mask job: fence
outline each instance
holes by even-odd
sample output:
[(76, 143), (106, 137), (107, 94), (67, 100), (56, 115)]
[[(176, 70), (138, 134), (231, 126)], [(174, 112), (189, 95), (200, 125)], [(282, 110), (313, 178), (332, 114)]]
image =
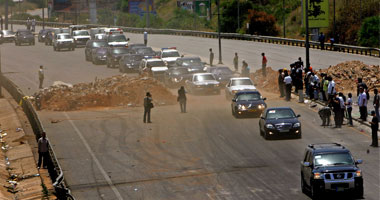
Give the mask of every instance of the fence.
[[(276, 37), (255, 35), (232, 33), (221, 33), (221, 38), (226, 39), (244, 40), (251, 41), (270, 43), (276, 44), (296, 46), (305, 47), (305, 41), (303, 40)], [(146, 31), (151, 34), (164, 34), (171, 35), (190, 36), (210, 38), (218, 38), (218, 33), (214, 32), (196, 31), (188, 30), (166, 29), (139, 28), (129, 27), (119, 27), (119, 28), (123, 29), (124, 32), (138, 33), (142, 33)], [(350, 53), (380, 57), (380, 48), (364, 47), (356, 46), (340, 44), (334, 44), (333, 46), (329, 43), (325, 43), (326, 50)], [(54, 27), (67, 27), (73, 24), (67, 23), (45, 22), (45, 26)], [(311, 41), (309, 46), (312, 48), (320, 49), (320, 43)], [(10, 23), (19, 24), (26, 24), (26, 21), (22, 20), (10, 20)], [(100, 27), (104, 27), (108, 25), (88, 24), (86, 25), (90, 28)], [(43, 22), (39, 21), (35, 24), (41, 26), (42, 26)]]
[[(0, 73), (0, 85), (6, 89), (14, 99), (17, 102), (21, 105), (23, 110), (27, 117), (35, 135), (37, 141), (41, 136), (42, 132), (44, 132), (44, 129), (36, 112), (31, 102), (27, 99), (23, 93), (20, 88), (19, 88), (11, 81), (6, 77)], [(49, 145), (49, 152), (51, 160), (50, 164), (48, 166), (48, 171), (52, 181), (53, 181), (53, 185), (55, 189), (56, 195), (59, 199), (67, 199), (67, 197), (71, 197), (70, 190), (66, 186), (64, 182), (64, 178), (62, 169), (59, 164), (52, 146)]]

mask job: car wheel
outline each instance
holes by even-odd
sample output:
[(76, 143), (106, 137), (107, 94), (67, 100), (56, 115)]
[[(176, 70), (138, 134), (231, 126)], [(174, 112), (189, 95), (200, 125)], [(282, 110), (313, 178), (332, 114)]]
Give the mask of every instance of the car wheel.
[(57, 50), (55, 46), (53, 46), (53, 50), (56, 51)]
[(265, 130), (264, 134), (264, 138), (267, 140), (271, 139), (269, 137), (269, 135)]
[(363, 185), (358, 186), (360, 187), (355, 188), (354, 194), (355, 198), (360, 199), (362, 198), (364, 194), (364, 190)]
[(307, 192), (306, 186), (305, 183), (303, 174), (301, 174), (301, 187), (302, 193), (306, 194)]
[(90, 61), (86, 53), (85, 54), (85, 59), (86, 61)]
[(60, 51), (60, 49), (61, 48), (57, 47), (57, 51)]
[(110, 65), (108, 61), (106, 61), (107, 68), (110, 68)]
[(317, 200), (321, 199), (322, 193), (318, 187), (312, 184), (311, 183), (310, 189), (311, 187), (311, 196), (313, 200)]

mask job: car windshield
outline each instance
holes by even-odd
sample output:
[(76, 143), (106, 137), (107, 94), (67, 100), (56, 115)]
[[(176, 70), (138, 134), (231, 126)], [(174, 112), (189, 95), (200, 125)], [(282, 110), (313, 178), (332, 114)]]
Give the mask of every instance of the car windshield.
[(269, 119), (281, 119), (290, 118), (294, 118), (295, 116), (294, 112), (290, 109), (279, 109), (275, 110), (271, 109), (273, 110), (268, 110), (267, 113), (266, 118)]
[(330, 153), (326, 154), (319, 154), (315, 155), (314, 160), (315, 167), (316, 166), (322, 166), (341, 165), (353, 165), (354, 163), (354, 161), (350, 153)]
[(98, 48), (97, 50), (96, 48), (96, 53), (99, 54), (104, 54), (108, 51), (107, 50), (106, 48)]
[(25, 35), (23, 36), (27, 35), (31, 35), (32, 33), (28, 31), (22, 31), (18, 33), (20, 34), (18, 35)]
[(140, 54), (152, 54), (155, 52), (150, 48), (139, 48), (141, 49), (137, 49), (137, 53)]
[(249, 79), (235, 79), (237, 80), (232, 80), (231, 86), (247, 85), (253, 85), (252, 81)]
[(205, 75), (197, 75), (194, 77), (194, 81), (208, 81), (215, 80), (214, 76), (210, 75), (212, 74), (207, 74)]
[(198, 58), (194, 58), (196, 59), (183, 59), (182, 61), (182, 65), (185, 66), (201, 66), (202, 64), (200, 59)]
[(171, 73), (176, 75), (183, 74), (187, 74), (188, 73), (188, 69), (186, 68), (177, 68), (172, 70), (171, 69)]
[(105, 34), (97, 34), (95, 37), (95, 39), (102, 40), (103, 40), (107, 37), (106, 36)]
[(89, 35), (88, 31), (84, 30), (80, 31), (74, 31), (73, 35), (76, 36), (88, 36)]
[(15, 32), (8, 30), (3, 31), (3, 34), (6, 35), (13, 35), (14, 33)]
[(118, 49), (113, 49), (112, 52), (114, 54), (125, 54), (129, 53), (129, 50), (126, 48), (116, 48)]
[(58, 35), (58, 39), (69, 39), (72, 37), (69, 35)]
[(261, 99), (261, 95), (258, 93), (247, 93), (245, 94), (240, 94), (237, 98), (238, 101), (252, 101), (259, 100)]
[(157, 61), (151, 61), (147, 63), (147, 66), (151, 68), (152, 67), (165, 67), (166, 66), (164, 62), (161, 60)]
[(123, 35), (114, 35), (109, 37), (109, 42), (127, 42), (127, 40), (125, 36)]
[(231, 69), (226, 67), (222, 67), (224, 68), (218, 68), (215, 70), (213, 70), (213, 73), (218, 74), (225, 75), (229, 75), (233, 73)]
[(93, 42), (92, 45), (92, 46), (96, 48), (100, 47), (104, 47), (108, 46), (107, 42), (105, 41), (95, 41), (97, 42)]
[(70, 33), (70, 30), (68, 29), (60, 29), (60, 32), (63, 33)]
[(168, 52), (163, 52), (162, 54), (162, 58), (173, 57), (180, 57), (179, 53), (176, 51), (172, 51)]

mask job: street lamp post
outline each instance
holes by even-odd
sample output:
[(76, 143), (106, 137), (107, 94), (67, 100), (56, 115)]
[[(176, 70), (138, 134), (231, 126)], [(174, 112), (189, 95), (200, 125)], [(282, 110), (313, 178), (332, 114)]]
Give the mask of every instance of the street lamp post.
[(217, 4), (218, 20), (218, 35), (219, 51), (219, 60), (218, 64), (223, 64), (222, 61), (222, 57), (221, 42), (220, 24), (220, 0), (217, 0)]
[(306, 17), (305, 15), (306, 20), (305, 18), (306, 34), (305, 42), (306, 56), (306, 69), (309, 69), (310, 65), (309, 58), (309, 22), (308, 17), (309, 15), (308, 10), (309, 12), (308, 5), (308, 1), (310, 0), (306, 0), (304, 1), (305, 3), (305, 13)]

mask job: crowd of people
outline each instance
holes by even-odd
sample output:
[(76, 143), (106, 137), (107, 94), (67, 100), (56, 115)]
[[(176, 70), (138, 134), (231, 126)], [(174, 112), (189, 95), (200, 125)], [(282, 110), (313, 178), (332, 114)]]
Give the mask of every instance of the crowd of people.
[[(314, 101), (318, 100), (324, 102), (326, 106), (319, 110), (319, 114), (323, 122), (321, 126), (330, 126), (330, 116), (334, 113), (334, 118), (335, 128), (341, 128), (343, 124), (345, 115), (348, 120), (347, 123), (349, 126), (353, 126), (352, 113), (352, 109), (354, 102), (352, 93), (347, 94), (348, 98), (341, 92), (336, 92), (336, 84), (332, 77), (324, 73), (316, 73), (311, 67), (305, 68), (301, 57), (295, 63), (291, 64), (289, 70), (285, 68), (279, 70), (278, 81), (280, 93), (280, 97), (285, 97), (285, 101), (290, 101), (293, 88), (294, 88), (294, 93), (298, 94), (299, 98), (298, 103), (304, 103), (304, 97)], [(368, 107), (370, 100), (370, 91), (366, 84), (363, 82), (362, 78), (358, 78), (357, 83), (357, 90), (356, 94), (357, 98), (357, 103), (360, 115), (359, 120), (363, 121), (367, 121), (368, 115)], [(373, 99), (372, 101), (374, 109), (371, 113), (372, 121), (370, 122), (373, 133), (373, 144), (370, 146), (378, 146), (377, 141), (377, 137), (379, 113), (379, 105), (380, 97), (378, 93), (378, 89), (374, 88), (373, 90)]]

